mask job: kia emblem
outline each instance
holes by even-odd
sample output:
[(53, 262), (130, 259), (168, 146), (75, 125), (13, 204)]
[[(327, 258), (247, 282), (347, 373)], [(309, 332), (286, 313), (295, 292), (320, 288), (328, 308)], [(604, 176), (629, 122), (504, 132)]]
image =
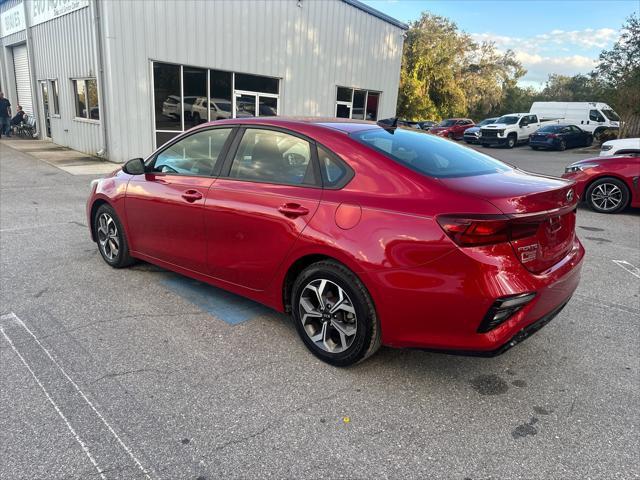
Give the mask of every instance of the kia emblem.
[(571, 203), (573, 201), (574, 197), (574, 191), (573, 189), (569, 189), (566, 195), (566, 199), (568, 203)]

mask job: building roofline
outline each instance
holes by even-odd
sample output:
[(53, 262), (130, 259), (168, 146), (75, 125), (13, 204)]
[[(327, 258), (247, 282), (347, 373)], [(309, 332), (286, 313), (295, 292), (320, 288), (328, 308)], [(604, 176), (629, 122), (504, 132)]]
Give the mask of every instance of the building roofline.
[(408, 25), (369, 6), (365, 4), (358, 0), (342, 0), (343, 2), (348, 4), (356, 8), (380, 19), (404, 30), (408, 30), (409, 26)]

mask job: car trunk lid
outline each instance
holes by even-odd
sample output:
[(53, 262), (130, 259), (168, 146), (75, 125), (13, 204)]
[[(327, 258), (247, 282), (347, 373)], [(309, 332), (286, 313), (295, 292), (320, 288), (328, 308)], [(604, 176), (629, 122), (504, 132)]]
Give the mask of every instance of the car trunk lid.
[[(541, 273), (559, 262), (571, 249), (574, 241), (577, 198), (574, 191), (574, 182), (552, 177), (531, 174), (515, 169), (509, 172), (447, 179), (440, 179), (448, 187), (489, 201), (505, 214), (511, 232), (519, 232), (519, 235), (510, 235), (510, 242), (516, 255), (525, 268), (534, 273)], [(523, 237), (522, 232), (528, 232)]]

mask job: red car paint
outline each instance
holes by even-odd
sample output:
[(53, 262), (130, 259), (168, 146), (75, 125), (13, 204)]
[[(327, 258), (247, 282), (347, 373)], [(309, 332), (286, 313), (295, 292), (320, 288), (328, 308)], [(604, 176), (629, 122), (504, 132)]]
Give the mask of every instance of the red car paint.
[(628, 188), (630, 193), (630, 206), (640, 208), (640, 188), (639, 184), (640, 174), (640, 156), (634, 155), (621, 155), (617, 156), (604, 156), (585, 159), (570, 165), (575, 167), (584, 166), (593, 166), (584, 169), (565, 173), (562, 177), (576, 182), (576, 193), (582, 200), (586, 191), (590, 184), (600, 178), (607, 177), (611, 177), (616, 178), (624, 182)]
[(452, 118), (450, 119), (445, 119), (437, 125), (429, 129), (429, 133), (444, 137), (450, 138), (458, 140), (463, 139), (465, 130), (475, 126), (475, 124), (472, 120), (464, 118)]
[[(358, 276), (370, 293), (381, 325), (384, 345), (481, 352), (493, 351), (509, 342), (519, 332), (565, 303), (577, 287), (584, 250), (574, 231), (577, 196), (568, 195), (575, 182), (526, 173), (505, 166), (505, 172), (445, 179), (425, 176), (355, 140), (348, 133), (381, 128), (373, 124), (266, 118), (224, 120), (196, 127), (200, 130), (222, 125), (267, 126), (304, 135), (338, 155), (354, 170), (353, 178), (339, 190), (241, 181), (229, 177), (209, 178), (162, 174), (130, 175), (120, 171), (95, 185), (87, 204), (88, 225), (93, 225), (92, 215), (101, 201), (111, 203), (122, 221), (133, 256), (261, 302), (279, 311), (285, 311), (287, 273), (298, 266), (327, 256), (344, 264)], [(456, 244), (446, 222), (453, 221), (457, 225), (470, 219), (481, 227), (518, 229), (518, 224), (535, 225), (525, 238), (511, 238), (464, 248)], [(498, 297), (535, 292), (535, 298), (502, 324), (486, 333), (477, 333), (481, 322)], [(284, 207), (309, 211), (306, 215), (290, 215), (279, 210)], [(183, 192), (201, 191), (202, 199), (186, 201)]]

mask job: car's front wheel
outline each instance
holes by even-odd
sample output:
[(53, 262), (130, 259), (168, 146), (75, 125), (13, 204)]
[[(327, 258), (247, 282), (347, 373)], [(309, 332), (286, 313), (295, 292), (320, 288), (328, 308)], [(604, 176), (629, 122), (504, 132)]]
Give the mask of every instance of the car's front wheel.
[(294, 321), (299, 335), (309, 350), (320, 359), (332, 365), (342, 367), (352, 365), (369, 357), (379, 348), (381, 341), (380, 327), (373, 303), (365, 287), (355, 274), (341, 264), (333, 261), (321, 261), (308, 266), (297, 278), (292, 289), (292, 308)]
[(587, 203), (592, 210), (601, 213), (616, 213), (624, 209), (629, 201), (629, 191), (626, 185), (621, 181), (615, 178), (606, 177), (599, 179), (594, 182), (587, 188), (585, 198)]
[(510, 149), (514, 148), (517, 142), (517, 137), (514, 135), (509, 135), (507, 139), (506, 146), (506, 147)]
[(128, 244), (122, 225), (114, 209), (109, 204), (103, 204), (98, 208), (94, 217), (94, 230), (100, 254), (106, 263), (115, 268), (122, 268), (131, 265), (135, 260), (130, 256)]

